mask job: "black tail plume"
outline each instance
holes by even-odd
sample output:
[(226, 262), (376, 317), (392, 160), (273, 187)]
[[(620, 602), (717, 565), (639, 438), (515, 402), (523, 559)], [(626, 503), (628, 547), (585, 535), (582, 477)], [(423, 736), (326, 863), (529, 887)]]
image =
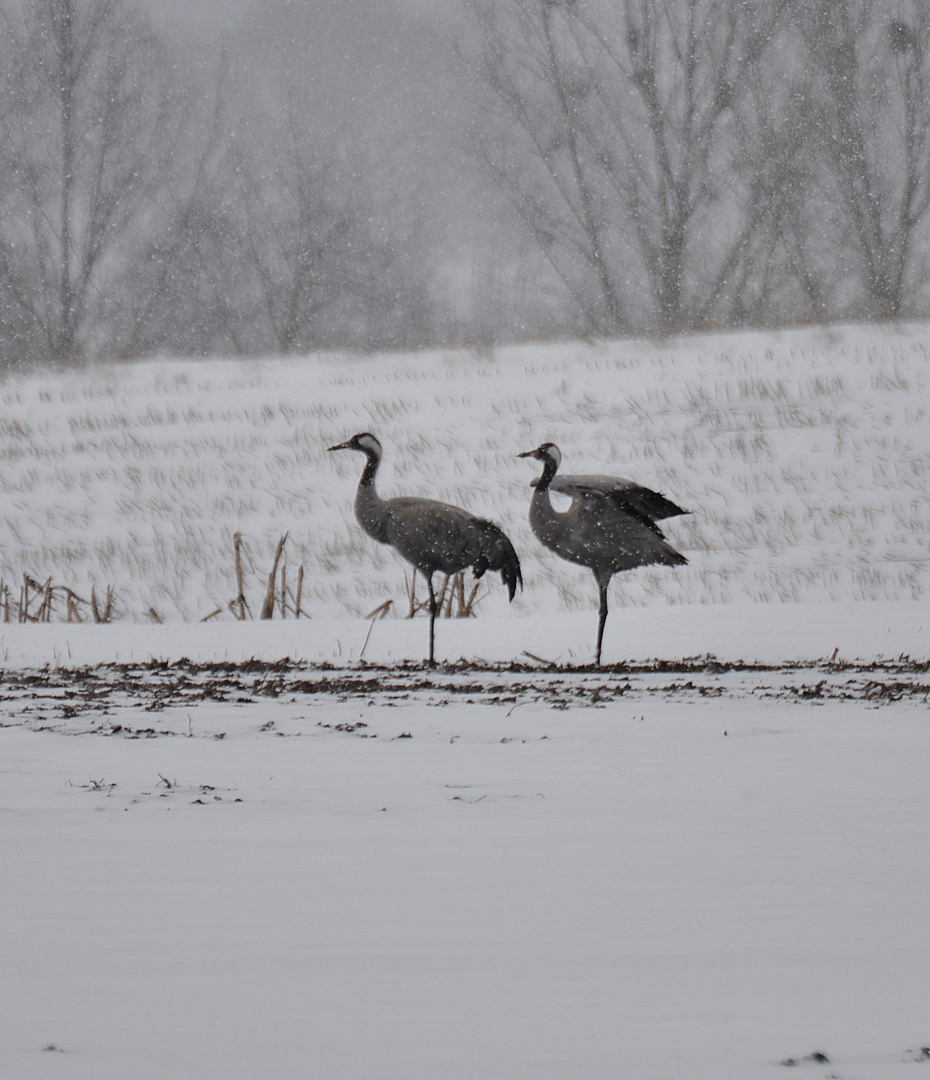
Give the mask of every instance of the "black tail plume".
[(497, 525), (484, 519), (475, 519), (475, 523), (479, 530), (479, 554), (473, 566), (475, 576), (480, 578), (487, 570), (499, 571), (503, 582), (507, 586), (510, 602), (514, 598), (518, 584), (522, 589), (523, 583), (519, 559), (510, 540)]

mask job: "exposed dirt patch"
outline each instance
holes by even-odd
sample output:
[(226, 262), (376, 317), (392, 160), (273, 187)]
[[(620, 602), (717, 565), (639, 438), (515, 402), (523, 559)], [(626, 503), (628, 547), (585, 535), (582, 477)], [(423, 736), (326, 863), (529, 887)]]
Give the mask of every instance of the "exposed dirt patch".
[(0, 672), (0, 724), (145, 738), (177, 732), (162, 731), (149, 715), (205, 703), (250, 704), (271, 698), (296, 703), (369, 701), (387, 704), (410, 702), (439, 706), (456, 702), (513, 707), (530, 702), (548, 704), (551, 708), (602, 707), (621, 699), (755, 698), (788, 700), (813, 705), (830, 701), (866, 702), (877, 706), (906, 701), (930, 702), (930, 663), (907, 658), (860, 663), (826, 661), (777, 665), (720, 661), (710, 656), (605, 667), (547, 667), (518, 663), (490, 666), (463, 662), (431, 669), (422, 665), (338, 667), (327, 665), (311, 668), (291, 661), (199, 664), (189, 661), (102, 665), (90, 668), (50, 668)]

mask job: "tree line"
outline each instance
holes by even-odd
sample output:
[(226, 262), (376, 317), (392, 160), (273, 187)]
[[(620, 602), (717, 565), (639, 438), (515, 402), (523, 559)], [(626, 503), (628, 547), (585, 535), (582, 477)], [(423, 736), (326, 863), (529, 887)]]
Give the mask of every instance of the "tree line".
[(38, 362), (69, 365), (94, 357), (122, 358), (156, 353), (250, 355), (333, 347), (423, 344), (431, 336), (427, 263), (414, 258), (416, 223), (393, 212), (396, 196), (362, 148), (335, 132), (315, 127), (313, 93), (283, 76), (253, 81), (238, 71), (234, 57), (222, 56), (206, 70), (180, 56), (127, 0), (29, 0), (0, 7), (0, 363), (7, 368)]
[(503, 123), (482, 140), (483, 156), (573, 306), (580, 329), (608, 335), (644, 329), (675, 331), (714, 326), (775, 325), (853, 317), (878, 319), (923, 315), (927, 309), (927, 211), (930, 204), (930, 7), (921, 1), (885, 4), (856, 0), (470, 0), (475, 36), (471, 54)]
[(930, 7), (919, 0), (879, 5), (862, 0), (463, 0), (452, 41), (436, 36), (455, 68), (465, 107), (448, 117), (472, 197), (455, 203), (456, 227), (440, 242), (418, 212), (425, 189), (446, 179), (400, 171), (351, 127), (322, 121), (313, 71), (254, 74), (231, 49), (206, 68), (186, 62), (128, 0), (0, 0), (0, 367), (165, 354), (254, 355), (333, 347), (399, 347), (560, 335), (602, 335), (925, 315), (928, 307), (930, 174)]

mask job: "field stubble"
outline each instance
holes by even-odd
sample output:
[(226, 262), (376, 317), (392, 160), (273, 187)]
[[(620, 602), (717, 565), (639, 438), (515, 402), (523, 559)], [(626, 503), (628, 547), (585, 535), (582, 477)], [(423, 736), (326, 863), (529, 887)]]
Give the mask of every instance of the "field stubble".
[[(85, 597), (113, 592), (112, 619), (233, 618), (238, 589), (233, 537), (241, 536), (240, 568), (254, 612), (260, 610), (278, 543), (288, 536), (278, 567), (294, 587), (301, 568), (303, 615), (366, 615), (392, 599), (396, 614), (408, 611), (406, 568), (392, 551), (364, 538), (351, 515), (358, 462), (328, 459), (325, 446), (358, 430), (374, 429), (386, 445), (382, 490), (442, 498), (498, 521), (513, 539), (523, 562), (527, 588), (514, 604), (525, 611), (592, 608), (597, 593), (587, 574), (540, 549), (525, 520), (532, 474), (514, 455), (547, 439), (561, 445), (567, 471), (601, 471), (632, 476), (694, 511), (668, 525), (669, 540), (691, 560), (681, 571), (642, 569), (619, 578), (623, 604), (922, 599), (928, 594), (930, 375), (923, 327), (848, 328), (771, 334), (719, 335), (684, 340), (512, 347), (490, 355), (468, 352), (312, 357), (263, 361), (154, 361), (8, 380), (0, 386), (0, 448), (4, 457), (4, 526), (0, 578), (16, 590), (26, 575)], [(474, 599), (473, 613), (502, 610), (507, 604), (497, 581), (484, 581)]]

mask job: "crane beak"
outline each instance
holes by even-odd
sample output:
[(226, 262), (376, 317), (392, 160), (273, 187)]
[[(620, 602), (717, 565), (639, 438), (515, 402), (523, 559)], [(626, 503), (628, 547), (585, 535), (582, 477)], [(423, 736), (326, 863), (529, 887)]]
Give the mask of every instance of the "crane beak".
[(531, 457), (536, 459), (540, 459), (540, 454), (538, 449), (532, 450), (520, 453), (516, 456), (519, 458), (526, 458)]
[(333, 451), (347, 449), (351, 449), (352, 447), (349, 441), (341, 444), (335, 445), (326, 449), (329, 451)]

